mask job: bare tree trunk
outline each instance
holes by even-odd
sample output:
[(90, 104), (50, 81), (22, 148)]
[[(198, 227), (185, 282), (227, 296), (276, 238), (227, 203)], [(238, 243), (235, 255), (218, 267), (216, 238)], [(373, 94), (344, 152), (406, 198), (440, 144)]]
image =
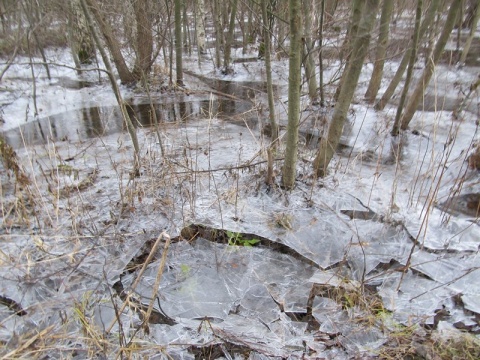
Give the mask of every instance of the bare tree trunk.
[(205, 13), (204, 0), (197, 0), (196, 5), (196, 30), (197, 42), (198, 54), (206, 54), (205, 42), (206, 44), (206, 36), (204, 23), (205, 17)]
[(327, 28), (331, 27), (334, 19), (334, 15), (338, 5), (338, 0), (321, 0), (324, 2), (322, 6), (323, 6), (324, 16), (324, 20), (326, 28)]
[(187, 10), (188, 3), (183, 2), (183, 7), (182, 23), (183, 29), (183, 42), (184, 50), (188, 52), (189, 56), (191, 56), (192, 50), (192, 45), (190, 27), (188, 21), (188, 17)]
[[(36, 46), (42, 57), (43, 63), (44, 68), (45, 68), (48, 79), (51, 79), (51, 76), (49, 67), (45, 53), (43, 44), (42, 44), (38, 35), (37, 34), (37, 29), (39, 20), (38, 20), (32, 15), (35, 11), (38, 6), (36, 2), (32, 1), (28, 2), (27, 0), (22, 4), (23, 6), (25, 15), (26, 15), (29, 27), (29, 35), (31, 34), (35, 42)], [(32, 55), (30, 52), (30, 56)]]
[(136, 59), (133, 71), (133, 75), (136, 80), (140, 80), (144, 76), (148, 76), (153, 61), (152, 57), (153, 53), (153, 46), (152, 23), (149, 8), (149, 0), (131, 0), (134, 9), (136, 24)]
[(463, 23), (462, 24), (462, 28), (465, 29), (470, 29), (475, 28), (474, 23), (475, 14), (478, 12), (478, 9), (480, 5), (478, 1), (479, 0), (470, 0), (466, 11), (466, 15)]
[(340, 60), (343, 61), (344, 59), (349, 57), (351, 52), (354, 40), (357, 34), (359, 23), (361, 19), (362, 14), (365, 3), (364, 0), (354, 0), (352, 3), (351, 12), (351, 16), (348, 29), (343, 43), (340, 50)]
[(303, 54), (303, 59), (308, 87), (309, 97), (312, 104), (318, 103), (317, 89), (317, 85), (313, 55), (314, 41), (312, 41), (312, 21), (313, 11), (312, 0), (303, 0), (304, 20)]
[[(279, 21), (277, 27), (277, 40), (275, 45), (277, 51), (283, 51), (284, 49), (285, 38), (286, 39), (285, 33), (288, 32), (287, 25), (288, 24), (284, 21)], [(282, 19), (286, 19), (288, 15), (288, 3), (285, 1), (281, 1), (278, 7), (277, 13)]]
[(320, 106), (323, 107), (325, 106), (325, 93), (323, 87), (324, 87), (323, 72), (323, 33), (324, 29), (325, 11), (325, 4), (326, 0), (321, 0), (321, 9), (319, 25), (319, 48), (320, 46), (319, 55), (319, 77), (320, 99)]
[[(400, 82), (409, 62), (411, 57), (411, 53), (412, 49), (410, 45), (405, 53), (397, 70), (394, 76), (390, 82), (386, 90), (379, 101), (375, 105), (375, 110), (383, 110), (386, 105), (395, 92), (395, 90)], [(428, 29), (433, 22), (439, 6), (441, 1), (439, 0), (433, 0), (430, 2), (430, 6), (421, 25), (419, 35), (419, 39), (422, 39)]]
[(133, 172), (135, 176), (139, 176), (140, 158), (140, 150), (136, 131), (129, 115), (117, 84), (109, 58), (101, 43), (99, 38), (96, 32), (94, 24), (87, 5), (87, 0), (80, 0), (80, 4), (82, 8), (86, 21), (89, 26), (91, 34), (103, 59), (110, 82), (115, 95), (128, 131), (132, 141), (134, 149), (134, 170)]
[(220, 53), (221, 45), (223, 42), (223, 34), (221, 22), (220, 9), (219, 4), (219, 0), (212, 0), (213, 13), (212, 15), (215, 31), (215, 64), (216, 68), (220, 68), (221, 59), (220, 58)]
[[(71, 35), (70, 37), (73, 56), (75, 61), (76, 58), (79, 64), (90, 64), (95, 57), (95, 48), (94, 43), (88, 28), (79, 0), (70, 0), (69, 5), (68, 28)], [(78, 66), (76, 61), (76, 66)]]
[(112, 29), (110, 25), (102, 15), (100, 11), (99, 6), (96, 0), (85, 0), (97, 23), (104, 38), (108, 48), (111, 54), (119, 76), (122, 83), (126, 84), (135, 82), (135, 78), (127, 66), (124, 58), (121, 51), (121, 45), (115, 37)]
[(230, 16), (229, 27), (225, 44), (224, 53), (224, 67), (223, 74), (230, 74), (234, 72), (230, 65), (231, 61), (231, 49), (233, 42), (234, 38), (235, 24), (235, 18), (237, 7), (238, 0), (232, 0), (232, 6)]
[(271, 64), (271, 30), (269, 26), (270, 21), (269, 20), (267, 9), (267, 1), (270, 2), (269, 0), (261, 0), (262, 13), (264, 28), (263, 35), (265, 47), (265, 61), (267, 84), (267, 91), (269, 110), (269, 117), (270, 123), (272, 130), (271, 132), (272, 148), (275, 149), (277, 144), (279, 132), (278, 126), (275, 117), (275, 113), (274, 98), (272, 81)]
[(339, 97), (341, 90), (344, 85), (344, 75), (347, 73), (346, 70), (348, 68), (351, 61), (357, 61), (353, 53), (354, 42), (356, 38), (364, 7), (365, 7), (365, 0), (354, 0), (352, 6), (352, 10), (351, 18), (348, 30), (343, 44), (340, 51), (340, 59), (342, 62), (346, 58), (345, 69), (339, 83), (334, 96), (334, 100), (337, 101)]
[(182, 17), (181, 19), (182, 11), (182, 6), (183, 0), (175, 0), (174, 6), (175, 20), (174, 18), (175, 24), (175, 40), (176, 62), (176, 84), (179, 86), (184, 86), (183, 77), (183, 59), (182, 48), (183, 50), (182, 41)]
[(462, 53), (459, 61), (461, 64), (465, 63), (466, 58), (470, 50), (471, 44), (475, 35), (476, 30), (480, 17), (480, 5), (477, 4), (476, 9), (475, 7), (475, 12), (471, 21), (471, 25), (469, 35), (464, 45)]
[(344, 80), (344, 85), (341, 89), (339, 95), (338, 100), (335, 106), (331, 122), (328, 131), (327, 136), (321, 138), (318, 151), (313, 164), (316, 176), (321, 177), (325, 176), (327, 168), (334, 154), (339, 142), (347, 115), (349, 107), (353, 98), (354, 92), (357, 85), (365, 57), (366, 57), (371, 37), (371, 31), (375, 22), (379, 3), (380, 0), (367, 0), (365, 9), (361, 18), (357, 34), (352, 51), (352, 58), (355, 61), (349, 61), (349, 66), (345, 69), (345, 73), (342, 77)]
[(393, 127), (391, 133), (392, 136), (396, 136), (399, 134), (400, 122), (402, 112), (408, 92), (413, 73), (414, 66), (416, 59), (419, 40), (419, 34), (421, 18), (422, 14), (423, 0), (417, 0), (416, 16), (415, 23), (415, 28), (413, 37), (413, 41), (411, 45), (411, 55), (408, 67), (406, 78), (399, 103), (397, 109), (396, 115)]
[(292, 189), (295, 183), (298, 146), (298, 138), (300, 111), (300, 97), (301, 75), (301, 55), (302, 45), (301, 41), (302, 29), (301, 0), (289, 0), (290, 26), (290, 45), (289, 68), (288, 105), (288, 112), (287, 139), (282, 181), (283, 186), (288, 189)]
[(442, 54), (446, 44), (453, 29), (460, 9), (460, 7), (457, 0), (452, 0), (452, 1), (448, 15), (439, 38), (435, 46), (432, 56), (429, 60), (412, 94), (411, 94), (401, 121), (401, 129), (406, 130), (412, 118), (421, 99), (423, 98), (424, 92), (433, 74), (435, 66), (438, 62)]
[(457, 24), (456, 28), (458, 29), (457, 33), (456, 46), (456, 54), (458, 55), (459, 51), (460, 53), (461, 34), (463, 19), (463, 9), (465, 4), (465, 0), (457, 0), (459, 4), (460, 9), (457, 18)]
[(377, 95), (382, 79), (388, 41), (389, 35), (389, 27), (393, 12), (395, 3), (395, 0), (384, 0), (381, 13), (379, 37), (376, 51), (376, 55), (373, 72), (365, 95), (365, 98), (368, 103), (373, 103)]

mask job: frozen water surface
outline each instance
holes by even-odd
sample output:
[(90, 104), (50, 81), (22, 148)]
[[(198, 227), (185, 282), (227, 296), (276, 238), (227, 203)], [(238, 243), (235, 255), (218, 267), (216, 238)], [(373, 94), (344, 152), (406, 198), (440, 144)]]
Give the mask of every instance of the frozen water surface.
[[(172, 111), (179, 119), (162, 125), (161, 135), (166, 151), (163, 159), (156, 135), (151, 129), (138, 129), (142, 155), (141, 178), (131, 178), (132, 145), (127, 135), (121, 132), (113, 108), (108, 108), (105, 137), (69, 138), (57, 127), (59, 137), (44, 136), (44, 144), (16, 150), (33, 183), (29, 188), (35, 203), (27, 197), (20, 202), (9, 179), (2, 173), (2, 224), (0, 262), (0, 340), (10, 352), (25, 338), (44, 332), (57, 338), (58, 357), (74, 349), (80, 358), (88, 358), (101, 348), (89, 338), (106, 345), (110, 358), (130, 341), (149, 357), (194, 359), (196, 350), (215, 348), (231, 359), (248, 353), (250, 359), (310, 357), (345, 358), (373, 355), (388, 339), (388, 332), (401, 324), (451, 328), (455, 326), (478, 332), (480, 288), (478, 280), (480, 234), (477, 218), (451, 211), (458, 207), (441, 205), (466, 194), (478, 192), (478, 173), (466, 166), (466, 158), (476, 135), (475, 115), (466, 111), (463, 121), (453, 122), (448, 111), (418, 112), (399, 150), (388, 136), (394, 112), (391, 107), (378, 113), (360, 103), (355, 105), (342, 141), (345, 147), (333, 163), (331, 174), (316, 182), (311, 176), (312, 149), (301, 148), (296, 188), (290, 192), (264, 184), (267, 140), (250, 117), (265, 121), (261, 111), (220, 118), (208, 92), (188, 99), (193, 116), (188, 116), (175, 104)], [(53, 117), (77, 109), (114, 106), (114, 95), (94, 78), (78, 79), (65, 69), (56, 69), (52, 83), (40, 77), (38, 105), (51, 126)], [(15, 65), (16, 76), (4, 79), (19, 92), (2, 94), (6, 130), (32, 119), (30, 91), (26, 69)], [(260, 81), (261, 67), (250, 64), (236, 68), (237, 74), (225, 80)], [(140, 276), (153, 243), (164, 230), (173, 240), (165, 255), (163, 240)], [(461, 75), (441, 74), (437, 81), (472, 81), (475, 77), (464, 69)], [(285, 99), (282, 72), (277, 71), (278, 97)], [(217, 76), (208, 64), (195, 71), (205, 77)], [(152, 302), (154, 320), (142, 325), (145, 313)], [(134, 91), (124, 88), (125, 97), (143, 103)], [(157, 97), (162, 105), (175, 103), (175, 96)], [(209, 89), (192, 76), (191, 89)], [(276, 184), (280, 182), (281, 160), (275, 162)], [(250, 106), (265, 101), (258, 91)], [(186, 227), (203, 231), (185, 236)], [(301, 116), (310, 116), (315, 109), (308, 108)], [(287, 64), (280, 61), (275, 65), (280, 71)], [(284, 111), (279, 109), (281, 123), (285, 123)], [(154, 287), (160, 270), (160, 287)]]

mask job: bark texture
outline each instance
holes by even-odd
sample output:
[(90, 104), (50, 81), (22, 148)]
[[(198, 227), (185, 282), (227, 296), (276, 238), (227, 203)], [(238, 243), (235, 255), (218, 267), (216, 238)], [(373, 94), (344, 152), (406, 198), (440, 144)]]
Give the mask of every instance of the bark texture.
[(133, 75), (136, 80), (140, 80), (145, 75), (149, 74), (152, 64), (153, 46), (152, 21), (150, 16), (149, 1), (147, 0), (131, 0), (133, 5), (136, 23), (136, 59), (133, 71)]
[(197, 45), (199, 54), (205, 54), (206, 52), (205, 46), (206, 36), (204, 22), (205, 17), (205, 13), (204, 0), (196, 0), (196, 11), (195, 15), (196, 19), (196, 29)]
[(365, 98), (368, 103), (372, 103), (375, 101), (381, 82), (383, 74), (383, 70), (385, 61), (389, 35), (389, 27), (395, 4), (394, 0), (384, 0), (380, 22), (380, 28), (378, 42), (376, 52), (374, 67), (372, 74), (365, 96)]
[(184, 85), (183, 78), (183, 58), (182, 33), (182, 8), (183, 0), (175, 0), (174, 7), (175, 34), (175, 40), (176, 62), (176, 83), (179, 87)]
[(289, 70), (288, 105), (288, 120), (287, 131), (286, 150), (283, 171), (282, 184), (285, 188), (290, 189), (294, 188), (296, 173), (296, 168), (298, 145), (298, 136), (300, 112), (300, 97), (301, 75), (301, 58), (302, 44), (301, 39), (302, 29), (301, 0), (289, 0), (290, 37)]
[(272, 78), (271, 61), (271, 35), (269, 23), (269, 19), (267, 9), (267, 3), (270, 0), (261, 0), (262, 14), (264, 27), (263, 28), (263, 35), (265, 47), (265, 65), (266, 71), (267, 89), (267, 93), (269, 109), (269, 119), (272, 131), (271, 133), (272, 147), (275, 148), (278, 140), (279, 131), (278, 126), (276, 122), (275, 115), (274, 97), (273, 90)]
[(233, 72), (233, 70), (231, 67), (231, 50), (233, 43), (234, 39), (235, 25), (235, 19), (237, 7), (238, 0), (232, 0), (232, 6), (231, 10), (230, 15), (229, 27), (225, 43), (224, 56), (224, 74), (229, 74)]
[[(375, 110), (383, 110), (386, 105), (395, 92), (395, 90), (400, 82), (405, 71), (408, 65), (411, 56), (412, 48), (410, 44), (403, 57), (399, 66), (395, 74), (381, 98), (375, 105)], [(430, 3), (429, 8), (425, 16), (420, 28), (419, 35), (419, 39), (422, 39), (432, 23), (433, 23), (438, 9), (441, 2), (440, 0), (432, 0)]]
[(335, 106), (327, 135), (321, 138), (318, 151), (313, 164), (315, 173), (317, 177), (322, 177), (326, 174), (327, 168), (334, 154), (339, 142), (347, 115), (349, 107), (353, 98), (354, 92), (358, 82), (363, 63), (367, 53), (370, 41), (372, 28), (376, 18), (379, 0), (367, 0), (365, 10), (362, 15), (357, 34), (352, 51), (352, 57), (356, 61), (350, 61), (348, 66), (345, 70), (343, 85), (339, 93), (338, 101)]
[(475, 11), (472, 18), (470, 26), (470, 30), (469, 35), (463, 47), (462, 53), (459, 62), (463, 64), (465, 61), (470, 49), (473, 39), (475, 36), (475, 34), (480, 17), (480, 5), (476, 4), (478, 5), (474, 8)]
[(457, 0), (452, 0), (446, 20), (439, 38), (435, 46), (432, 56), (427, 63), (422, 75), (417, 83), (413, 92), (410, 96), (401, 121), (401, 129), (406, 130), (415, 113), (417, 107), (420, 102), (434, 72), (435, 65), (437, 64), (444, 50), (445, 46), (454, 27), (460, 10), (460, 7)]
[(127, 66), (124, 58), (121, 51), (121, 45), (114, 35), (113, 30), (111, 26), (104, 17), (101, 12), (98, 2), (95, 0), (85, 0), (89, 10), (92, 14), (96, 21), (99, 27), (111, 55), (119, 76), (122, 83), (127, 84), (135, 82), (135, 78), (132, 73)]
[(90, 64), (95, 57), (95, 48), (94, 43), (89, 31), (87, 23), (80, 4), (79, 0), (69, 0), (69, 9), (70, 11), (68, 19), (68, 25), (71, 36), (71, 42), (72, 52), (78, 61), (79, 64)]
[(412, 78), (414, 65), (416, 60), (419, 38), (419, 31), (423, 4), (423, 0), (417, 0), (415, 27), (412, 45), (411, 46), (411, 56), (409, 62), (406, 78), (397, 110), (395, 119), (393, 127), (391, 133), (392, 136), (397, 136), (399, 133), (400, 121), (402, 112), (410, 84)]

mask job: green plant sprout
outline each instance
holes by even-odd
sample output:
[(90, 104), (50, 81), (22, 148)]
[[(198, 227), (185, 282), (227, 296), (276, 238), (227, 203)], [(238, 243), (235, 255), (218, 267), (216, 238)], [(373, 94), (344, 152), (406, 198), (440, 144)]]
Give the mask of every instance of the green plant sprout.
[(226, 232), (228, 239), (228, 245), (233, 246), (240, 246), (251, 247), (256, 244), (260, 242), (260, 240), (258, 239), (244, 239), (242, 234), (238, 232), (234, 232), (230, 231), (227, 230)]

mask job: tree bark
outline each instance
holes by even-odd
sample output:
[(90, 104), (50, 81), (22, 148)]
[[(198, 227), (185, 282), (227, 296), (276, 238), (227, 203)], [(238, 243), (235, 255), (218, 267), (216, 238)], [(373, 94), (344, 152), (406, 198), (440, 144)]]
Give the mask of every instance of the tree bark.
[(127, 84), (135, 82), (135, 78), (132, 73), (128, 68), (125, 61), (121, 51), (121, 45), (115, 37), (112, 29), (110, 25), (102, 15), (100, 11), (99, 6), (96, 0), (85, 0), (97, 23), (104, 38), (108, 48), (111, 54), (119, 76), (122, 83)]
[(343, 74), (341, 78), (339, 84), (337, 88), (334, 96), (334, 100), (337, 101), (339, 97), (340, 92), (344, 85), (344, 76), (346, 73), (346, 69), (348, 68), (351, 61), (357, 61), (353, 52), (354, 42), (358, 32), (359, 25), (365, 5), (365, 0), (354, 0), (352, 6), (352, 12), (349, 27), (344, 41), (341, 48), (340, 53), (340, 61), (346, 60)]
[(196, 14), (195, 12), (196, 19), (196, 30), (197, 42), (198, 54), (205, 54), (206, 52), (205, 46), (206, 36), (204, 23), (205, 17), (205, 13), (204, 0), (196, 0)]
[(473, 16), (471, 21), (471, 25), (469, 35), (463, 47), (462, 53), (459, 61), (461, 64), (465, 63), (466, 58), (470, 50), (471, 44), (475, 35), (476, 30), (478, 22), (480, 18), (480, 5), (477, 4), (474, 15)]
[(78, 64), (90, 64), (95, 57), (95, 48), (94, 43), (89, 31), (79, 0), (70, 0), (69, 5), (68, 28), (71, 35), (71, 46), (74, 59), (78, 60)]
[(318, 151), (313, 164), (315, 173), (317, 177), (321, 177), (325, 176), (327, 168), (334, 154), (339, 142), (347, 115), (349, 107), (353, 98), (354, 92), (357, 85), (365, 57), (366, 57), (370, 41), (372, 29), (376, 18), (379, 0), (367, 0), (365, 9), (361, 18), (356, 38), (353, 45), (352, 54), (353, 61), (349, 61), (349, 66), (345, 69), (345, 73), (342, 77), (345, 85), (341, 88), (338, 99), (333, 112), (331, 123), (328, 129), (327, 136), (321, 138)]
[(309, 96), (311, 103), (318, 103), (317, 89), (317, 85), (313, 55), (314, 41), (312, 41), (312, 21), (313, 11), (312, 0), (303, 0), (304, 20), (305, 18), (304, 25), (303, 50), (303, 59), (305, 71), (305, 74), (308, 86), (308, 90)]
[(351, 10), (351, 15), (349, 24), (345, 38), (340, 50), (340, 60), (342, 61), (346, 58), (348, 58), (351, 52), (353, 42), (357, 34), (359, 23), (361, 19), (362, 14), (365, 3), (364, 0), (353, 0)]
[(148, 75), (153, 61), (152, 57), (153, 53), (153, 46), (152, 23), (150, 15), (148, 0), (131, 0), (134, 9), (136, 24), (136, 58), (133, 70), (133, 75), (137, 81)]
[(175, 34), (175, 40), (176, 62), (176, 84), (179, 86), (184, 86), (183, 77), (183, 59), (182, 48), (183, 50), (182, 41), (182, 10), (183, 0), (175, 0), (174, 7)]
[(263, 21), (263, 35), (265, 47), (265, 62), (267, 85), (267, 93), (269, 109), (269, 119), (272, 130), (271, 133), (272, 148), (275, 149), (278, 141), (279, 130), (276, 122), (275, 115), (274, 97), (273, 90), (272, 80), (271, 65), (271, 30), (269, 26), (269, 19), (267, 9), (267, 1), (270, 2), (269, 0), (261, 0), (262, 13)]
[(425, 90), (429, 83), (434, 71), (434, 69), (440, 58), (451, 33), (455, 25), (460, 9), (460, 7), (457, 0), (452, 0), (446, 20), (439, 38), (435, 46), (432, 56), (427, 63), (422, 75), (417, 84), (412, 94), (411, 94), (401, 121), (401, 129), (406, 130), (416, 111), (416, 109), (420, 101), (423, 97)]
[(232, 0), (232, 5), (230, 15), (229, 27), (225, 43), (224, 54), (224, 71), (223, 69), (224, 74), (229, 74), (234, 72), (230, 65), (231, 61), (231, 49), (233, 42), (234, 38), (235, 24), (235, 18), (237, 7), (238, 0)]
[(223, 34), (221, 22), (221, 15), (220, 11), (219, 0), (212, 0), (212, 6), (213, 14), (212, 14), (215, 32), (215, 65), (217, 69), (221, 67), (220, 62), (221, 64), (220, 51), (221, 45), (223, 42)]
[(139, 173), (140, 159), (140, 150), (136, 131), (127, 110), (116, 81), (108, 55), (102, 46), (99, 38), (96, 32), (94, 24), (87, 5), (87, 0), (80, 0), (80, 4), (82, 8), (86, 21), (90, 29), (91, 34), (98, 48), (104, 62), (108, 76), (118, 104), (121, 110), (122, 116), (132, 141), (134, 149), (134, 173), (136, 177)]
[(419, 34), (421, 18), (422, 14), (423, 0), (417, 0), (416, 16), (415, 23), (415, 28), (413, 37), (413, 41), (411, 45), (411, 56), (409, 61), (407, 73), (399, 104), (398, 105), (395, 119), (393, 127), (391, 133), (392, 136), (397, 136), (399, 133), (401, 115), (410, 86), (410, 83), (412, 78), (414, 65), (416, 60), (419, 38)]
[(381, 82), (383, 74), (383, 70), (385, 61), (389, 35), (389, 27), (393, 12), (395, 3), (395, 0), (384, 0), (382, 7), (382, 10), (380, 22), (379, 38), (376, 50), (376, 54), (373, 72), (365, 95), (365, 98), (368, 103), (373, 103), (377, 95)]
[(321, 0), (321, 9), (319, 27), (319, 48), (320, 46), (319, 55), (319, 77), (320, 99), (320, 106), (323, 107), (325, 106), (325, 94), (324, 90), (323, 69), (323, 33), (324, 29), (325, 11), (325, 4), (326, 0)]
[[(411, 56), (412, 48), (410, 44), (403, 57), (395, 74), (381, 98), (375, 105), (375, 110), (383, 110), (386, 105), (395, 92), (395, 90), (400, 82), (409, 62)], [(433, 22), (441, 1), (439, 0), (433, 0), (430, 2), (430, 6), (425, 16), (420, 28), (419, 35), (419, 39), (422, 39), (428, 29)]]
[(282, 184), (287, 189), (293, 189), (295, 182), (298, 145), (298, 136), (300, 112), (300, 97), (301, 75), (301, 55), (302, 45), (301, 41), (302, 27), (301, 4), (301, 0), (289, 0), (290, 36), (289, 74), (288, 97), (288, 118), (286, 147), (285, 158), (283, 169)]

